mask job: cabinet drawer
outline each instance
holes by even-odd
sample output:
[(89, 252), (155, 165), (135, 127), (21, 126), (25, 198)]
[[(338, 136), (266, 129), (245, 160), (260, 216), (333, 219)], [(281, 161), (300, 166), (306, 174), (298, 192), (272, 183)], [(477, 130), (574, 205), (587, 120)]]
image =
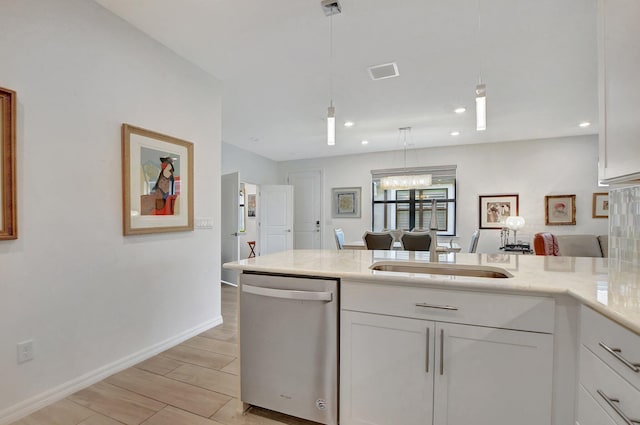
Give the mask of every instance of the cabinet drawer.
[(578, 401), (577, 424), (580, 425), (617, 425), (614, 421), (596, 401), (587, 391), (582, 385), (579, 385), (578, 392)]
[[(630, 419), (640, 420), (640, 391), (632, 386), (599, 358), (583, 345), (580, 350), (580, 383), (604, 410), (614, 419), (615, 423), (625, 424), (624, 416)], [(606, 398), (618, 400), (607, 402)]]
[(582, 343), (640, 391), (640, 336), (613, 322), (590, 308), (581, 306), (581, 339)]
[(342, 309), (430, 320), (487, 326), (500, 328), (552, 333), (554, 328), (555, 303), (552, 298), (438, 289), (342, 281), (341, 286), (341, 295)]

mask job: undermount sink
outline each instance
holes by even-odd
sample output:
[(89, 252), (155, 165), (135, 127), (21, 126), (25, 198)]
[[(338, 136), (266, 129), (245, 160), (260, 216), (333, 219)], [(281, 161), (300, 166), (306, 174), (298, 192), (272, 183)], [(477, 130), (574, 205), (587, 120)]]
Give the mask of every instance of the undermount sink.
[(496, 278), (513, 278), (512, 274), (505, 270), (497, 267), (487, 266), (464, 265), (437, 263), (405, 262), (407, 261), (379, 261), (371, 264), (370, 269), (376, 271), (395, 272), (419, 274), (428, 274), (447, 275), (471, 277)]

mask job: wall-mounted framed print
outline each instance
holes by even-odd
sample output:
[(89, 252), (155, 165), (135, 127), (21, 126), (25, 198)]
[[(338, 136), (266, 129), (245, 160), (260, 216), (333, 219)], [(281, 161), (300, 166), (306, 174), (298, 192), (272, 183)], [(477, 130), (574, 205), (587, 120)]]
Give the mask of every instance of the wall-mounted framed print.
[(11, 90), (0, 87), (0, 240), (6, 240), (17, 239), (18, 235), (17, 228), (17, 200), (16, 175), (16, 92)]
[(593, 193), (592, 210), (592, 218), (609, 218), (609, 198), (607, 192), (602, 192), (600, 193)]
[(483, 195), (479, 196), (479, 225), (480, 229), (502, 229), (505, 225), (506, 218), (510, 216), (517, 216), (519, 209), (519, 195), (516, 194), (512, 195)]
[(348, 188), (332, 188), (332, 218), (359, 218), (361, 215), (361, 187), (352, 187)]
[(256, 216), (256, 194), (248, 194), (247, 197), (247, 216), (251, 218), (255, 218)]
[(545, 225), (576, 225), (576, 195), (549, 195), (545, 197)]
[(127, 124), (122, 124), (123, 207), (123, 234), (128, 235), (183, 231), (192, 231), (194, 227), (193, 211), (194, 197), (193, 167), (194, 157), (192, 143), (173, 137)]

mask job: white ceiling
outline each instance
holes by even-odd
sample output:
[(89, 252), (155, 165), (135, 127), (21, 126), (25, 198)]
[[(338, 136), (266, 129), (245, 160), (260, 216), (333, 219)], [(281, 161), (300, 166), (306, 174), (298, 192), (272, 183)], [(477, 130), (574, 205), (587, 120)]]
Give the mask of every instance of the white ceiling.
[[(326, 145), (326, 114), (330, 99), (329, 81), (330, 19), (324, 15), (319, 0), (95, 0), (174, 51), (223, 81), (223, 141), (277, 161), (399, 149), (403, 147), (398, 127), (412, 126), (408, 144), (423, 147), (533, 139), (596, 133), (598, 129), (596, 21), (596, 0), (341, 0), (342, 14), (333, 17), (333, 100), (336, 108), (337, 144), (332, 147)], [(475, 87), (480, 76), (487, 86), (488, 128), (486, 132), (475, 132)], [(367, 72), (368, 66), (397, 61), (400, 77), (372, 82)], [(456, 115), (452, 110), (460, 105), (468, 108), (466, 114)], [(584, 129), (577, 126), (582, 121), (590, 121), (593, 126)], [(345, 120), (355, 121), (355, 127), (342, 127)], [(455, 130), (462, 132), (458, 137), (449, 136)], [(370, 142), (366, 147), (359, 142), (364, 138)]]

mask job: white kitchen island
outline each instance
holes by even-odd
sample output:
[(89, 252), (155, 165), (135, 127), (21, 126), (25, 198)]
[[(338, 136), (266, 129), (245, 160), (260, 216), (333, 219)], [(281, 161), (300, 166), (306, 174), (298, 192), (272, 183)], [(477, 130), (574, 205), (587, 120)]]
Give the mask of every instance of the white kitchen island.
[[(609, 271), (607, 259), (593, 258), (518, 256), (503, 254), (441, 254), (438, 263), (457, 268), (501, 269), (513, 277), (499, 278), (372, 270), (370, 266), (382, 262), (429, 264), (428, 253), (399, 251), (352, 251), (296, 250), (242, 261), (224, 266), (244, 272), (340, 278), (340, 424), (423, 424), (454, 425), (472, 422), (476, 424), (571, 424), (590, 425), (598, 412), (612, 419), (621, 417), (614, 407), (633, 420), (640, 415), (640, 380), (615, 354), (633, 364), (640, 361), (640, 282), (638, 270), (620, 268)], [(619, 390), (615, 383), (601, 382), (602, 374), (591, 376), (591, 365), (601, 363), (626, 385)], [(592, 313), (604, 324), (581, 329), (581, 309)], [(622, 399), (617, 405), (597, 392), (608, 385), (604, 392), (611, 399)], [(606, 351), (596, 341), (619, 350)]]

